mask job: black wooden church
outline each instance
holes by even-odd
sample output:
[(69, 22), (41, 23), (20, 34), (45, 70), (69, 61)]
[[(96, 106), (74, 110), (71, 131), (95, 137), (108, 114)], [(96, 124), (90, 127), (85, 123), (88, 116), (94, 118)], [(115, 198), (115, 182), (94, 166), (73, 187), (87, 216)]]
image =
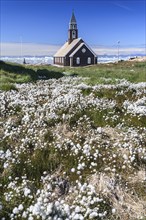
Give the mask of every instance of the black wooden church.
[(97, 64), (97, 56), (89, 46), (80, 38), (78, 38), (78, 32), (76, 19), (74, 13), (75, 12), (72, 12), (72, 16), (69, 25), (68, 36), (68, 40), (57, 52), (54, 56), (54, 64), (66, 66), (83, 66)]

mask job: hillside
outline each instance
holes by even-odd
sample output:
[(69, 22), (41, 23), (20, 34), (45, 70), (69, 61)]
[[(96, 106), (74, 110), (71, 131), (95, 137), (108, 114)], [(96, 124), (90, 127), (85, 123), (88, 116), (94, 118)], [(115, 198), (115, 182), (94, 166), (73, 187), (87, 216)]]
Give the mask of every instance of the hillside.
[(0, 146), (0, 219), (22, 219), (69, 220), (92, 220), (108, 219), (131, 220), (146, 219), (146, 113), (146, 103), (145, 92), (146, 88), (145, 71), (146, 64), (142, 62), (120, 62), (116, 64), (102, 64), (95, 66), (79, 68), (61, 68), (49, 66), (26, 66), (0, 62), (2, 81), (0, 93), (0, 135), (1, 139)]
[(34, 82), (41, 79), (45, 80), (54, 78), (57, 79), (65, 75), (76, 75), (84, 77), (89, 77), (87, 81), (88, 84), (105, 83), (104, 78), (111, 79), (109, 80), (113, 83), (118, 79), (123, 79), (123, 78), (131, 82), (146, 82), (146, 62), (137, 58), (135, 59), (137, 60), (134, 59), (130, 61), (122, 61), (118, 63), (100, 64), (99, 64), (95, 66), (91, 66), (75, 68), (63, 67), (57, 67), (49, 65), (23, 65), (11, 63), (0, 61), (0, 76), (1, 80), (0, 89), (4, 90), (15, 89), (15, 83), (21, 83)]

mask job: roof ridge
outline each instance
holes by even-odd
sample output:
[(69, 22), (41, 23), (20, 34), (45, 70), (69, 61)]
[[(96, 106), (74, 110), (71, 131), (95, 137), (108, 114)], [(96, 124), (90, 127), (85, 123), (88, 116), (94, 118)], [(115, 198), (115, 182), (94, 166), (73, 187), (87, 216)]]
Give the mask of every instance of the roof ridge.
[(66, 56), (70, 50), (74, 48), (74, 46), (83, 38), (76, 38), (78, 39), (74, 39), (69, 45), (67, 41), (57, 52), (56, 52), (54, 56), (58, 57), (61, 56), (59, 57)]

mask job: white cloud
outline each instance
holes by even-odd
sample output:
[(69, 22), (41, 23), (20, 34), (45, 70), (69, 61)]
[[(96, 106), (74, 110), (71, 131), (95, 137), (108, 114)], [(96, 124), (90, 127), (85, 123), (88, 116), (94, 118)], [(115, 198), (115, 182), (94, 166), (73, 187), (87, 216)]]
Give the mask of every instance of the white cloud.
[[(122, 48), (123, 47), (119, 48), (119, 54), (122, 55), (138, 54), (144, 54), (145, 56), (146, 52), (146, 48), (144, 47), (126, 47)], [(95, 46), (93, 49), (95, 52), (96, 53), (99, 55), (105, 55), (103, 54), (112, 55), (117, 55), (118, 51), (118, 48), (114, 47), (115, 48), (110, 47), (112, 48), (108, 47), (103, 47), (99, 48)]]
[(18, 43), (1, 43), (1, 56), (27, 56), (25, 55), (32, 56), (42, 56), (46, 55), (50, 56), (54, 54), (60, 47), (61, 46), (55, 45), (42, 44), (28, 43), (22, 43), (24, 44)]
[[(0, 55), (3, 56), (27, 56), (25, 55), (32, 56), (50, 56), (54, 55), (57, 50), (62, 46), (60, 45), (54, 45), (44, 44), (26, 43), (22, 43), (24, 44), (18, 43), (1, 43)], [(146, 48), (144, 47), (126, 47), (124, 48), (120, 47), (119, 50), (120, 55), (126, 55), (139, 53), (142, 54), (146, 54)], [(98, 55), (103, 55), (105, 54), (110, 55), (116, 55), (117, 53), (117, 47), (107, 47), (91, 46), (91, 47), (95, 52)]]
[(121, 8), (125, 10), (131, 11), (133, 10), (120, 2), (113, 2), (112, 4), (116, 5), (116, 6)]

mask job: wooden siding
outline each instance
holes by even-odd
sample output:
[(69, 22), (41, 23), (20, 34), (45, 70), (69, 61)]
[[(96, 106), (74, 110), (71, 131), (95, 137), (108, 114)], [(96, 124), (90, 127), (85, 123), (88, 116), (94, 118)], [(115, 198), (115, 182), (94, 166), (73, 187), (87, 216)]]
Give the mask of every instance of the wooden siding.
[[(91, 51), (84, 45), (85, 46), (81, 47), (73, 57), (73, 66), (83, 66), (97, 64), (97, 62), (93, 53), (91, 53)], [(77, 58), (78, 56), (80, 59), (80, 64), (77, 64), (76, 60)], [(88, 60), (89, 56), (91, 58), (91, 62), (92, 63), (88, 64)], [(86, 50), (86, 51), (84, 54), (82, 51), (83, 48), (87, 49)]]
[(60, 65), (64, 65), (64, 57), (54, 57), (54, 64)]

